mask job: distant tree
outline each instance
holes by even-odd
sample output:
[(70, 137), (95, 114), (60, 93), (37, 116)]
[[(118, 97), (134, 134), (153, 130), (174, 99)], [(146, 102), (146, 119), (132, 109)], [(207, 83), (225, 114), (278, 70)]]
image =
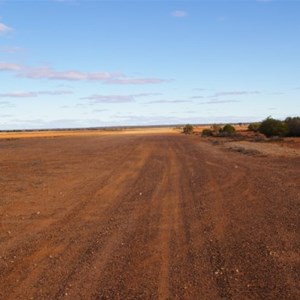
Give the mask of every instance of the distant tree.
[(234, 126), (230, 125), (231, 124), (226, 124), (221, 131), (221, 132), (225, 132), (230, 134), (235, 133), (236, 130), (235, 130)]
[(300, 117), (288, 117), (287, 119), (286, 117), (285, 123), (287, 124), (288, 128), (288, 136), (299, 137), (300, 137)]
[(268, 137), (276, 136), (283, 137), (289, 134), (289, 128), (287, 123), (279, 120), (269, 117), (263, 121), (262, 122), (258, 130), (259, 132), (264, 134)]
[(183, 129), (183, 133), (188, 134), (192, 134), (194, 130), (193, 126), (190, 124), (188, 124), (184, 126)]

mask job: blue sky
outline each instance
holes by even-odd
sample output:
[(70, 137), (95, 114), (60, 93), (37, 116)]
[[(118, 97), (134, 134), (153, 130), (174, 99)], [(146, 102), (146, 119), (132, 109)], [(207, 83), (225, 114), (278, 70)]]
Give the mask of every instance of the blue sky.
[(73, 127), (197, 123), (242, 122), (261, 120), (270, 115), (277, 118), (300, 115), (300, 1), (255, 0), (243, 1), (136, 1), (78, 1), (74, 0), (24, 1), (0, 0), (0, 129)]

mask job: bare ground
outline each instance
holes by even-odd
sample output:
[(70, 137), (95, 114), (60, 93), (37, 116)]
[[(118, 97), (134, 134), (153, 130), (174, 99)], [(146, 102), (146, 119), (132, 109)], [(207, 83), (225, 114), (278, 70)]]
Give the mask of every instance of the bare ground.
[(229, 299), (300, 299), (300, 189), (300, 157), (253, 157), (230, 152), (202, 141), (199, 137), (167, 134), (137, 135), (121, 135), (87, 136), (36, 139), (0, 140), (0, 299)]

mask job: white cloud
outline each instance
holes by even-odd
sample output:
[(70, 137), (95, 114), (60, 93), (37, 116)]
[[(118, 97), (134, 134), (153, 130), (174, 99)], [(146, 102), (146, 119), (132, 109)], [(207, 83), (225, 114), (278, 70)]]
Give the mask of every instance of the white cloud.
[(135, 101), (135, 98), (142, 97), (146, 97), (151, 96), (160, 95), (160, 93), (139, 93), (139, 94), (119, 95), (102, 95), (96, 94), (86, 97), (80, 98), (86, 100), (91, 100), (93, 101), (92, 104), (99, 103), (124, 103), (131, 102)]
[(22, 66), (18, 64), (10, 63), (3, 62), (1, 63), (0, 61), (0, 71), (20, 71), (22, 68)]
[(174, 10), (176, 11), (172, 11), (171, 14), (173, 17), (180, 18), (184, 18), (188, 16), (188, 13), (186, 11), (182, 10)]
[(171, 81), (166, 79), (156, 78), (132, 78), (127, 76), (120, 72), (85, 72), (76, 70), (58, 71), (53, 69), (49, 67), (30, 67), (18, 64), (8, 63), (4, 62), (0, 63), (0, 71), (10, 71), (15, 72), (16, 76), (25, 78), (34, 79), (62, 80), (71, 81), (98, 81), (102, 82), (106, 84), (132, 84), (136, 85), (145, 84), (157, 84), (166, 82)]
[(235, 100), (219, 100), (215, 99), (213, 100), (212, 100), (204, 102), (199, 102), (198, 104), (202, 105), (207, 104), (219, 104), (232, 103), (236, 103), (241, 101)]
[(14, 30), (12, 28), (8, 26), (3, 23), (0, 22), (0, 34), (4, 34), (12, 31)]
[(72, 94), (72, 92), (71, 91), (55, 90), (53, 91), (39, 91), (35, 92), (31, 91), (25, 92), (21, 91), (6, 93), (0, 93), (0, 98), (32, 98), (37, 97), (41, 95), (50, 95), (54, 96), (57, 95), (61, 95)]
[(89, 97), (81, 98), (84, 99), (93, 100), (93, 103), (122, 103), (133, 102), (134, 100), (134, 98), (132, 96), (128, 95), (105, 95), (107, 96), (101, 95), (93, 95)]
[(225, 96), (230, 96), (243, 95), (260, 94), (260, 91), (231, 91), (227, 92), (218, 92), (213, 95), (210, 96), (211, 98)]
[(154, 100), (156, 101), (151, 101), (144, 103), (147, 104), (158, 104), (165, 103), (170, 104), (179, 103), (183, 103), (192, 102), (189, 100)]
[(190, 97), (190, 99), (201, 99), (205, 97), (203, 96), (194, 96)]

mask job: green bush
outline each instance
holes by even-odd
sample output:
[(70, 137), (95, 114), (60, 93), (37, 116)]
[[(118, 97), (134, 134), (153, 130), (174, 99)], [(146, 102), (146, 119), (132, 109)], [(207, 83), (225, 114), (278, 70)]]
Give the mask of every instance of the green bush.
[(288, 124), (279, 120), (271, 118), (268, 118), (264, 120), (259, 127), (258, 131), (261, 133), (265, 134), (268, 137), (276, 136), (283, 137), (289, 134), (289, 129)]
[(220, 129), (218, 135), (216, 136), (223, 137), (232, 137), (236, 135), (235, 129), (232, 125), (228, 124), (224, 126), (224, 127)]
[(235, 133), (236, 130), (235, 129), (232, 125), (228, 124), (226, 124), (221, 131), (222, 132), (226, 133), (225, 132), (230, 134)]
[(261, 123), (250, 123), (248, 127), (249, 132), (250, 131), (257, 132), (259, 128)]
[(189, 124), (188, 124), (184, 126), (183, 129), (183, 133), (188, 134), (192, 134), (194, 129), (193, 130), (193, 126)]
[(288, 136), (296, 137), (300, 137), (300, 117), (288, 117), (287, 119), (286, 117), (285, 123), (287, 124), (288, 128)]
[(202, 136), (208, 137), (209, 136), (213, 136), (213, 130), (209, 129), (204, 129), (202, 132)]

